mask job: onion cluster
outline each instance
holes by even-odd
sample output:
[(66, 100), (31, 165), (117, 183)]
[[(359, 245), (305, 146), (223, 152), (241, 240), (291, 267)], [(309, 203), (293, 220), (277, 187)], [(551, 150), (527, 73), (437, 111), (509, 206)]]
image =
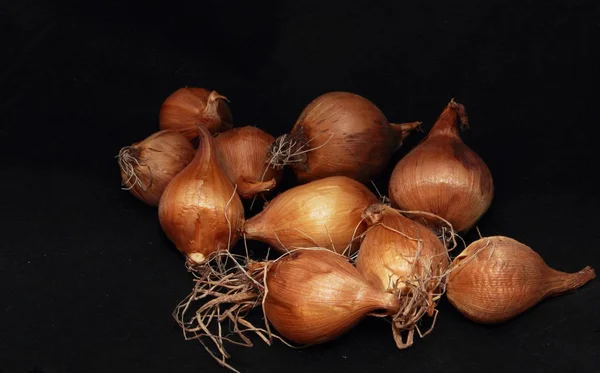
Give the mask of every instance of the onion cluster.
[[(426, 336), (436, 323), (438, 302), (444, 295), (459, 312), (476, 323), (502, 323), (528, 310), (546, 298), (578, 289), (596, 276), (589, 266), (574, 274), (551, 269), (537, 253), (524, 244), (505, 236), (481, 237), (452, 258), (461, 236), (475, 226), (491, 205), (494, 194), (493, 175), (483, 159), (462, 141), (459, 130), (469, 127), (465, 107), (451, 99), (425, 138), (396, 163), (388, 184), (389, 198), (378, 199), (365, 184), (379, 175), (410, 133), (420, 128), (420, 121), (394, 125), (369, 99), (350, 92), (330, 92), (313, 99), (300, 114), (289, 133), (276, 138), (255, 126), (234, 127), (227, 99), (215, 91), (187, 86), (167, 96), (160, 110), (159, 129), (140, 142), (122, 148), (117, 156), (123, 188), (140, 200), (157, 208), (158, 221), (164, 233), (186, 260), (187, 268), (195, 275), (193, 292), (176, 307), (173, 315), (187, 339), (198, 339), (220, 364), (235, 371), (227, 362), (226, 342), (252, 346), (248, 334), (254, 334), (270, 345), (275, 338), (287, 344), (306, 345), (320, 344), (339, 337), (369, 315), (388, 319), (397, 348), (403, 349), (413, 345), (415, 335)], [(241, 240), (259, 240), (274, 249), (274, 258), (251, 258), (248, 250), (234, 253)], [(252, 215), (245, 209), (243, 199), (264, 198), (264, 210)], [(290, 167), (298, 185), (282, 191), (283, 167)], [(264, 325), (253, 325), (247, 316), (256, 311), (264, 313)]]

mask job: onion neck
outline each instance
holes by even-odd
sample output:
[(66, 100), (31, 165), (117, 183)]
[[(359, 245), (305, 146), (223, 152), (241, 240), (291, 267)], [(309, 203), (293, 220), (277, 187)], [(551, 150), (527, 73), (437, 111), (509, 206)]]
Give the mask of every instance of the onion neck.
[(267, 181), (252, 180), (244, 178), (238, 182), (238, 190), (240, 195), (245, 198), (250, 198), (254, 196), (259, 193), (269, 191), (275, 187), (276, 183), (275, 177)]
[(400, 310), (400, 301), (397, 295), (392, 293), (384, 292), (386, 293), (382, 293), (382, 299), (383, 303), (381, 307), (387, 311), (389, 315), (393, 315), (398, 313)]
[(220, 100), (227, 100), (227, 97), (220, 95), (217, 91), (212, 91), (208, 98), (199, 124), (203, 125), (208, 128), (214, 128), (215, 130), (221, 127), (226, 128), (224, 129), (232, 128), (232, 124), (226, 121), (220, 116), (218, 111), (219, 107)]
[(383, 204), (373, 204), (364, 210), (361, 217), (365, 220), (368, 226), (372, 226), (378, 224), (381, 220), (383, 216), (384, 212), (388, 207)]
[(421, 126), (422, 122), (411, 122), (407, 123), (402, 123), (398, 124), (394, 123), (390, 123), (390, 125), (398, 142), (397, 143), (395, 150), (399, 149), (405, 139), (410, 135), (412, 131), (422, 131)]
[(201, 125), (197, 125), (196, 129), (198, 140), (198, 148), (193, 159), (190, 163), (190, 167), (195, 169), (193, 175), (199, 177), (207, 173), (210, 165), (215, 162), (216, 155), (212, 137), (208, 129)]
[(557, 296), (567, 292), (575, 290), (581, 287), (596, 277), (595, 272), (592, 268), (588, 266), (576, 273), (568, 273), (552, 270), (552, 279), (549, 284), (547, 294), (549, 296)]
[(262, 237), (261, 230), (262, 218), (263, 214), (259, 213), (253, 217), (244, 221), (241, 225), (239, 230), (239, 234), (246, 239), (256, 239)]
[(438, 135), (449, 136), (458, 138), (460, 137), (458, 123), (460, 118), (460, 128), (463, 129), (468, 128), (468, 118), (464, 106), (452, 100), (446, 107), (427, 136), (434, 136)]

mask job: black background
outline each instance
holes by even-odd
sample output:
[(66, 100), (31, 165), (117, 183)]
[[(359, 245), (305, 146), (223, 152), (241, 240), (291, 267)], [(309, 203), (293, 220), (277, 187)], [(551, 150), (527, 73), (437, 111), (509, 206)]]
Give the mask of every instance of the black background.
[[(598, 226), (598, 146), (594, 131), (598, 124), (597, 81), (600, 26), (598, 2), (552, 1), (365, 1), (350, 3), (278, 1), (247, 2), (211, 1), (149, 3), (140, 1), (50, 2), (0, 2), (0, 113), (0, 209), (2, 222), (0, 252), (0, 372), (224, 372), (196, 342), (186, 342), (171, 317), (172, 308), (189, 292), (192, 282), (180, 256), (160, 231), (155, 211), (122, 190), (115, 156), (120, 147), (138, 141), (157, 130), (159, 105), (173, 90), (186, 85), (215, 89), (229, 98), (236, 126), (257, 125), (275, 135), (285, 134), (307, 102), (326, 91), (343, 90), (358, 93), (374, 101), (393, 122), (422, 120), (427, 131), (451, 97), (466, 106), (472, 128), (462, 134), (465, 141), (487, 161), (495, 179), (496, 194), (492, 207), (478, 225), (484, 235), (505, 234), (530, 245), (554, 268), (574, 272), (587, 265), (600, 269)], [(578, 291), (547, 301), (504, 325), (482, 326), (468, 321), (443, 300), (436, 330), (407, 350), (397, 351), (385, 320), (366, 320), (338, 341), (297, 351), (276, 342), (271, 348), (258, 341), (254, 348), (231, 348), (233, 365), (244, 372), (363, 372), (600, 371), (600, 286), (597, 279)], [(395, 161), (423, 137), (420, 132), (409, 139)], [(376, 182), (386, 191), (386, 174)]]

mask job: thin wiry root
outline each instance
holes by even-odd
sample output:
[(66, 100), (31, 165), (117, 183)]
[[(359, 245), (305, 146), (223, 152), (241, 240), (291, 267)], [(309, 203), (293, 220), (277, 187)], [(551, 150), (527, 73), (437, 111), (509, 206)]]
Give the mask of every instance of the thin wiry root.
[[(409, 278), (399, 278), (395, 285), (395, 289), (401, 289), (398, 293), (400, 301), (400, 311), (392, 317), (392, 328), (394, 338), (399, 349), (407, 348), (413, 344), (415, 330), (421, 338), (430, 333), (433, 329), (437, 318), (438, 310), (436, 309), (437, 303), (445, 291), (445, 276), (441, 273), (434, 274), (432, 271), (431, 258), (420, 258), (422, 271), (420, 275)], [(425, 332), (421, 332), (420, 323), (425, 315), (432, 317), (432, 322), (430, 326)], [(407, 338), (401, 338), (404, 333)]]
[(287, 165), (295, 164), (302, 168), (306, 168), (306, 154), (324, 146), (330, 141), (333, 136), (333, 133), (322, 145), (312, 148), (309, 147), (311, 142), (316, 138), (314, 137), (307, 140), (305, 134), (301, 131), (297, 134), (285, 134), (277, 138), (269, 148), (268, 152), (269, 156), (267, 163), (271, 165), (274, 169), (281, 169)]
[(148, 186), (144, 184), (136, 172), (136, 168), (141, 167), (143, 165), (139, 162), (138, 157), (135, 153), (140, 152), (132, 146), (127, 146), (120, 149), (119, 153), (116, 157), (118, 161), (119, 166), (126, 178), (122, 182), (122, 190), (130, 190), (137, 185), (144, 191), (147, 191), (150, 187), (152, 183), (152, 173), (150, 168), (148, 168), (149, 172), (149, 181)]
[[(403, 349), (413, 345), (415, 332), (422, 338), (430, 333), (435, 326), (438, 313), (437, 304), (445, 292), (447, 275), (453, 269), (440, 265), (444, 262), (439, 256), (446, 256), (450, 262), (450, 252), (457, 246), (454, 229), (450, 223), (435, 215), (418, 211), (400, 211), (398, 212), (414, 214), (421, 213), (438, 218), (446, 224), (439, 239), (444, 243), (445, 248), (442, 252), (435, 255), (427, 256), (422, 256), (423, 242), (418, 228), (415, 237), (381, 223), (379, 225), (407, 239), (418, 242), (415, 256), (403, 257), (411, 266), (408, 276), (399, 276), (394, 280), (390, 275), (390, 287), (396, 291), (400, 301), (400, 310), (392, 318), (392, 324), (393, 336), (398, 348)], [(425, 315), (431, 317), (431, 324), (423, 333), (421, 323)]]
[(370, 181), (375, 190), (377, 194), (381, 204), (389, 206), (391, 206), (391, 200), (386, 195), (382, 195), (376, 185), (371, 179)]
[(441, 233), (437, 236), (445, 245), (449, 253), (458, 246), (456, 239), (457, 236), (461, 241), (462, 239), (454, 229), (451, 223), (445, 219), (435, 214), (423, 211), (416, 211), (396, 210), (405, 215), (421, 215), (428, 216), (432, 218), (437, 219), (445, 224), (442, 226)]
[[(231, 357), (225, 348), (225, 342), (252, 348), (253, 344), (248, 334), (257, 336), (269, 346), (275, 338), (291, 348), (300, 348), (289, 343), (271, 331), (265, 312), (265, 300), (268, 290), (266, 283), (269, 265), (298, 250), (329, 250), (315, 247), (291, 250), (277, 259), (257, 262), (242, 256), (234, 255), (227, 251), (217, 252), (203, 266), (194, 268), (192, 272), (196, 278), (193, 290), (185, 299), (178, 304), (173, 312), (173, 317), (181, 328), (186, 340), (198, 340), (209, 354), (221, 365), (235, 372), (239, 372), (226, 361)], [(248, 312), (261, 305), (265, 323), (264, 327), (257, 327), (247, 320)], [(225, 332), (224, 328), (226, 322), (229, 327)], [(200, 303), (199, 308), (195, 306), (196, 302)]]
[[(173, 313), (174, 318), (181, 328), (186, 340), (197, 339), (209, 353), (219, 364), (236, 372), (234, 368), (225, 361), (230, 357), (224, 346), (225, 342), (248, 347), (254, 345), (247, 334), (254, 334), (270, 345), (273, 337), (269, 331), (255, 326), (246, 319), (249, 312), (263, 301), (265, 287), (263, 281), (267, 263), (249, 262), (244, 266), (240, 262), (244, 257), (237, 257), (227, 251), (215, 253), (207, 263), (200, 267), (195, 267), (192, 272), (195, 277), (193, 290), (185, 299), (178, 304)], [(203, 303), (197, 308), (193, 308), (197, 301)], [(227, 321), (229, 327), (226, 332), (223, 327)]]
[[(270, 166), (269, 161), (266, 161), (264, 167), (263, 171), (261, 175), (260, 181), (263, 182), (268, 171), (272, 166)], [(259, 193), (255, 195), (254, 196), (250, 205), (250, 210), (252, 210), (258, 196), (260, 195), (266, 203), (267, 202), (268, 202), (264, 195), (264, 193)]]

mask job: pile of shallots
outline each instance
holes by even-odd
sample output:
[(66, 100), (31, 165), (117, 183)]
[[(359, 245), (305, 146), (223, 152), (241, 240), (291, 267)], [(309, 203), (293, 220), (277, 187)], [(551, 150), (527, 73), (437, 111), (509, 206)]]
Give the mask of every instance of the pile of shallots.
[[(123, 187), (143, 202), (158, 207), (158, 218), (165, 234), (186, 259), (186, 267), (194, 276), (193, 292), (176, 307), (173, 315), (188, 339), (200, 339), (207, 351), (223, 366), (236, 370), (228, 363), (227, 342), (250, 346), (256, 336), (269, 344), (275, 339), (291, 345), (311, 345), (326, 342), (344, 334), (366, 316), (387, 317), (392, 327), (392, 334), (398, 348), (410, 347), (416, 334), (422, 337), (432, 330), (438, 313), (437, 305), (444, 293), (456, 310), (477, 323), (501, 323), (518, 315), (546, 298), (579, 288), (596, 276), (589, 266), (574, 274), (551, 269), (535, 251), (514, 239), (498, 236), (479, 238), (452, 259), (460, 235), (469, 231), (489, 208), (495, 191), (492, 176), (484, 161), (461, 140), (459, 130), (469, 127), (464, 106), (451, 100), (427, 135), (397, 163), (390, 177), (388, 197), (378, 198), (365, 184), (382, 172), (408, 135), (421, 127), (419, 122), (394, 124), (369, 99), (347, 92), (330, 92), (317, 97), (303, 110), (290, 132), (277, 138), (254, 126), (235, 127), (226, 97), (202, 88), (181, 88), (165, 99), (160, 111), (160, 131), (135, 144), (122, 148), (118, 155)], [(251, 258), (245, 244), (248, 239), (266, 243), (276, 254), (270, 258)], [(287, 167), (294, 173), (297, 186), (281, 191), (283, 169)], [(252, 216), (241, 199), (264, 203), (262, 211)], [(263, 313), (260, 326), (249, 318), (251, 312)]]

